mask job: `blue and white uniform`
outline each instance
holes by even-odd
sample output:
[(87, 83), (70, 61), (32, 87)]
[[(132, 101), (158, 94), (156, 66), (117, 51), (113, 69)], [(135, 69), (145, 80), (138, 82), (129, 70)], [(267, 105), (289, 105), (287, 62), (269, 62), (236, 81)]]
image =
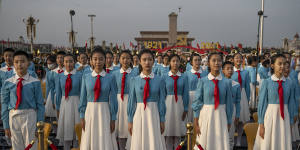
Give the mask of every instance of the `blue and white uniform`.
[[(64, 73), (59, 74), (57, 77), (55, 85), (56, 101), (56, 110), (60, 112), (59, 115), (58, 123), (57, 136), (56, 138), (61, 140), (62, 141), (71, 141), (76, 139), (76, 136), (74, 128), (76, 124), (80, 123), (80, 119), (78, 110), (80, 91), (81, 86), (82, 72), (76, 72), (75, 68), (73, 71), (69, 72), (68, 73), (65, 69)], [(71, 74), (72, 86), (71, 90), (68, 95), (67, 99), (65, 95), (65, 91), (66, 79), (67, 79), (69, 74)]]
[[(22, 91), (22, 99), (17, 110), (15, 108), (17, 100), (17, 86), (20, 77), (16, 74), (4, 81), (1, 91), (1, 120), (3, 121), (3, 125), (4, 129), (10, 129), (12, 138), (11, 136), (12, 145), (13, 149), (24, 149), (32, 140), (36, 138), (35, 136), (36, 128), (36, 123), (39, 121), (44, 121), (44, 113), (45, 109), (43, 103), (44, 101), (42, 96), (41, 83), (39, 79), (35, 78), (28, 73), (23, 77), (22, 86), (23, 84)], [(37, 144), (35, 144), (32, 149), (37, 149)]]
[[(129, 93), (129, 97), (127, 110), (128, 118), (128, 122), (133, 124), (131, 145), (130, 150), (166, 150), (165, 140), (160, 130), (160, 122), (165, 122), (166, 107), (165, 102), (166, 93), (165, 84), (164, 80), (160, 77), (155, 75), (152, 73), (147, 76), (142, 73), (140, 75), (133, 78), (130, 85)], [(149, 84), (150, 89), (149, 92), (149, 97), (146, 99), (147, 103), (145, 108), (143, 101), (144, 91), (144, 87), (146, 82), (144, 78), (150, 77)]]
[(170, 66), (168, 64), (167, 66), (163, 64), (161, 65), (163, 66), (160, 66), (158, 71), (157, 74), (158, 75), (160, 76), (167, 75), (170, 70)]
[[(263, 80), (260, 91), (258, 109), (258, 124), (264, 124), (265, 131), (264, 135), (264, 139), (261, 138), (259, 134), (260, 128), (258, 128), (255, 142), (254, 146), (254, 150), (280, 149), (288, 150), (292, 150), (292, 142), (291, 135), (290, 126), (293, 122), (292, 118), (294, 114), (294, 92), (292, 89), (292, 84), (290, 80), (288, 80), (284, 77), (280, 78), (280, 79), (273, 74), (270, 78)], [(284, 104), (284, 119), (281, 117), (279, 99), (278, 88), (279, 86), (278, 81), (282, 81)]]
[[(94, 71), (89, 74), (84, 74), (82, 77), (82, 83), (80, 97), (80, 103), (78, 109), (79, 109), (80, 117), (85, 120), (85, 130), (82, 131), (82, 137), (80, 147), (80, 149), (95, 150), (93, 149), (110, 150), (117, 150), (117, 146), (116, 139), (115, 135), (110, 131), (110, 122), (117, 119), (118, 106), (117, 97), (117, 89), (116, 82), (112, 74), (108, 74), (104, 71), (98, 74)], [(95, 102), (94, 97), (94, 86), (96, 82), (98, 75), (100, 76), (101, 88), (100, 95), (99, 97)]]
[[(209, 73), (207, 77), (201, 78), (198, 83), (194, 100), (192, 106), (194, 113), (194, 118), (199, 118), (198, 124), (199, 124), (201, 135), (197, 136), (196, 140), (204, 149), (211, 150), (229, 150), (229, 137), (227, 125), (232, 123), (232, 109), (233, 111), (232, 95), (231, 91), (232, 85), (230, 80), (223, 78), (220, 74), (216, 77)], [(212, 80), (218, 80), (219, 96), (219, 104), (217, 109), (215, 109), (215, 99), (214, 94), (215, 84)], [(198, 149), (196, 145), (194, 149)]]

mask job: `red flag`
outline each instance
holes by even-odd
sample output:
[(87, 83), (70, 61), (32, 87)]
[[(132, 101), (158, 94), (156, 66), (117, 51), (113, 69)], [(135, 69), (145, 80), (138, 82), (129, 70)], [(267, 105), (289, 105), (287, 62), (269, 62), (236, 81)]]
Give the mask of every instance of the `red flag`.
[(197, 48), (200, 49), (200, 47), (198, 43), (197, 44)]
[(119, 49), (118, 46), (117, 42), (116, 45), (116, 49)]
[(132, 47), (134, 47), (132, 42), (130, 40), (130, 47), (134, 48)]
[(87, 50), (87, 40), (85, 43), (85, 47)]
[(241, 43), (239, 43), (238, 46), (241, 50), (243, 48)]
[(221, 47), (221, 46), (218, 42), (217, 47), (220, 51)]
[(226, 44), (224, 44), (224, 50), (226, 50)]
[(123, 49), (127, 49), (125, 47), (124, 41), (123, 44)]
[(231, 43), (231, 49), (234, 49), (233, 45)]

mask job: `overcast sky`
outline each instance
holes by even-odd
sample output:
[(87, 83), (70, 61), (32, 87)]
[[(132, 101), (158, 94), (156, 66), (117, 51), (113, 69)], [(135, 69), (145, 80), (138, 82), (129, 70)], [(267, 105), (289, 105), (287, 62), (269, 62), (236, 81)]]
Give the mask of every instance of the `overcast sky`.
[[(84, 46), (85, 42), (90, 36), (90, 19), (87, 14), (95, 14), (94, 25), (94, 34), (96, 38), (96, 44), (101, 44), (103, 39), (110, 42), (121, 44), (125, 42), (128, 47), (130, 41), (134, 42), (134, 37), (139, 36), (139, 31), (144, 30), (168, 30), (168, 14), (173, 11), (178, 13), (178, 7), (182, 7), (178, 17), (178, 30), (190, 31), (189, 37), (195, 37), (194, 47), (196, 42), (215, 42), (219, 41), (222, 45), (226, 42), (226, 45), (241, 43), (245, 46), (255, 46), (256, 42), (258, 18), (257, 13), (261, 6), (261, 0), (0, 0), (0, 40), (17, 40), (20, 35), (26, 37), (26, 29), (22, 19), (32, 15), (40, 20), (37, 26), (37, 43), (51, 43), (56, 46), (69, 46), (67, 32), (70, 32), (70, 19), (69, 10), (74, 9), (76, 13), (74, 17), (74, 30), (79, 33), (76, 36), (78, 45)], [(268, 17), (265, 19), (264, 42), (265, 46), (281, 47), (283, 37), (291, 39), (296, 32), (300, 32), (300, 0), (265, 0), (265, 13)]]

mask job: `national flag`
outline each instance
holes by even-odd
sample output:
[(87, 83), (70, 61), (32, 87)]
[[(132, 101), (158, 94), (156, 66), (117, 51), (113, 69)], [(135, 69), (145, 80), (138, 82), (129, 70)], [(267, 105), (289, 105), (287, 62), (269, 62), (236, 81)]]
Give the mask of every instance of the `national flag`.
[(241, 43), (239, 43), (238, 46), (241, 50), (243, 48)]
[(200, 49), (200, 46), (197, 42), (197, 48)]

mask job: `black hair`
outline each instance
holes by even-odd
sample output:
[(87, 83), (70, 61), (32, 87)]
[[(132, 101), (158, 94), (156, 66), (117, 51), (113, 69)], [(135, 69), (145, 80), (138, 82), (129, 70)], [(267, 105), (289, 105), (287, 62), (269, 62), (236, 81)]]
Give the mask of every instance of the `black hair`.
[[(141, 62), (141, 56), (144, 54), (150, 54), (152, 57), (154, 62), (155, 59), (153, 54), (151, 50), (149, 49), (143, 49), (139, 54), (139, 58)], [(142, 67), (140, 63), (139, 65), (139, 73), (143, 72), (142, 71)]]
[(105, 53), (105, 57), (108, 53), (109, 54), (113, 57), (113, 53), (109, 50), (108, 49)]
[(233, 58), (238, 55), (242, 55), (241, 56), (243, 59), (243, 55), (240, 53), (235, 53), (233, 56)]
[[(85, 55), (87, 57), (89, 56), (85, 53), (80, 53), (78, 56), (83, 55)], [(76, 56), (76, 57), (77, 57), (77, 56)]]
[(229, 61), (229, 59), (233, 59), (233, 55), (228, 55), (225, 57), (225, 61)]
[(56, 63), (56, 56), (54, 55), (50, 55), (47, 57), (47, 61), (50, 60), (52, 62)]
[[(271, 64), (273, 64), (274, 65), (277, 59), (281, 57), (283, 58), (287, 58), (282, 54), (276, 54), (272, 56), (271, 59)], [(274, 70), (271, 66), (271, 74), (274, 74)]]
[(59, 51), (58, 53), (57, 51), (57, 56), (60, 55), (65, 55), (67, 54), (63, 51)]
[(254, 62), (257, 62), (257, 56), (249, 56), (247, 60), (248, 65), (250, 65)]
[(267, 67), (267, 65), (270, 65), (270, 61), (271, 60), (267, 59), (262, 62), (262, 66)]
[(162, 58), (162, 54), (160, 53), (158, 53), (156, 57), (157, 57), (161, 56)]
[(46, 76), (46, 72), (44, 68), (40, 65), (36, 65), (35, 67), (35, 71), (38, 77), (38, 78), (42, 79)]
[(104, 52), (102, 48), (101, 47), (97, 47), (99, 48), (94, 49), (91, 54), (91, 58), (92, 58), (94, 54), (99, 53), (103, 55), (106, 60), (106, 54), (110, 52), (111, 55), (112, 53), (110, 51)]
[(18, 51), (16, 51), (13, 56), (14, 59), (16, 56), (21, 56), (21, 55), (26, 57), (29, 62), (29, 56), (27, 52), (20, 50)]
[(6, 48), (5, 50), (4, 48), (3, 54), (7, 52), (10, 52), (15, 53), (15, 50), (11, 48)]
[(200, 61), (201, 60), (201, 56), (199, 54), (195, 53), (193, 53), (190, 57), (190, 64), (193, 65), (192, 62), (194, 57), (200, 57)]
[[(128, 50), (125, 50), (121, 51), (120, 55), (119, 55), (121, 59), (121, 55), (124, 54), (128, 54), (130, 57), (131, 61), (133, 61), (133, 57), (130, 51)], [(128, 67), (132, 68), (132, 64)], [(122, 67), (121, 63), (120, 66), (121, 67)]]
[(162, 56), (164, 60), (165, 56), (166, 58), (167, 56), (169, 61), (169, 55), (165, 54)]
[(72, 58), (75, 63), (75, 59), (73, 54), (69, 53), (68, 53), (64, 55), (64, 60), (66, 56), (67, 57), (72, 57)]
[(266, 55), (270, 55), (270, 53), (265, 53), (264, 52), (263, 57), (266, 57)]
[(28, 54), (29, 58), (29, 60), (32, 60), (33, 58), (33, 54)]
[(222, 65), (222, 69), (224, 69), (225, 65), (230, 65), (234, 66), (232, 62), (228, 61), (225, 61)]
[(213, 52), (209, 54), (208, 57), (208, 72), (210, 72), (211, 71), (209, 63), (211, 58), (212, 58), (213, 55), (217, 55), (221, 57), (221, 61), (223, 61), (222, 57), (223, 59), (223, 54), (219, 52)]

